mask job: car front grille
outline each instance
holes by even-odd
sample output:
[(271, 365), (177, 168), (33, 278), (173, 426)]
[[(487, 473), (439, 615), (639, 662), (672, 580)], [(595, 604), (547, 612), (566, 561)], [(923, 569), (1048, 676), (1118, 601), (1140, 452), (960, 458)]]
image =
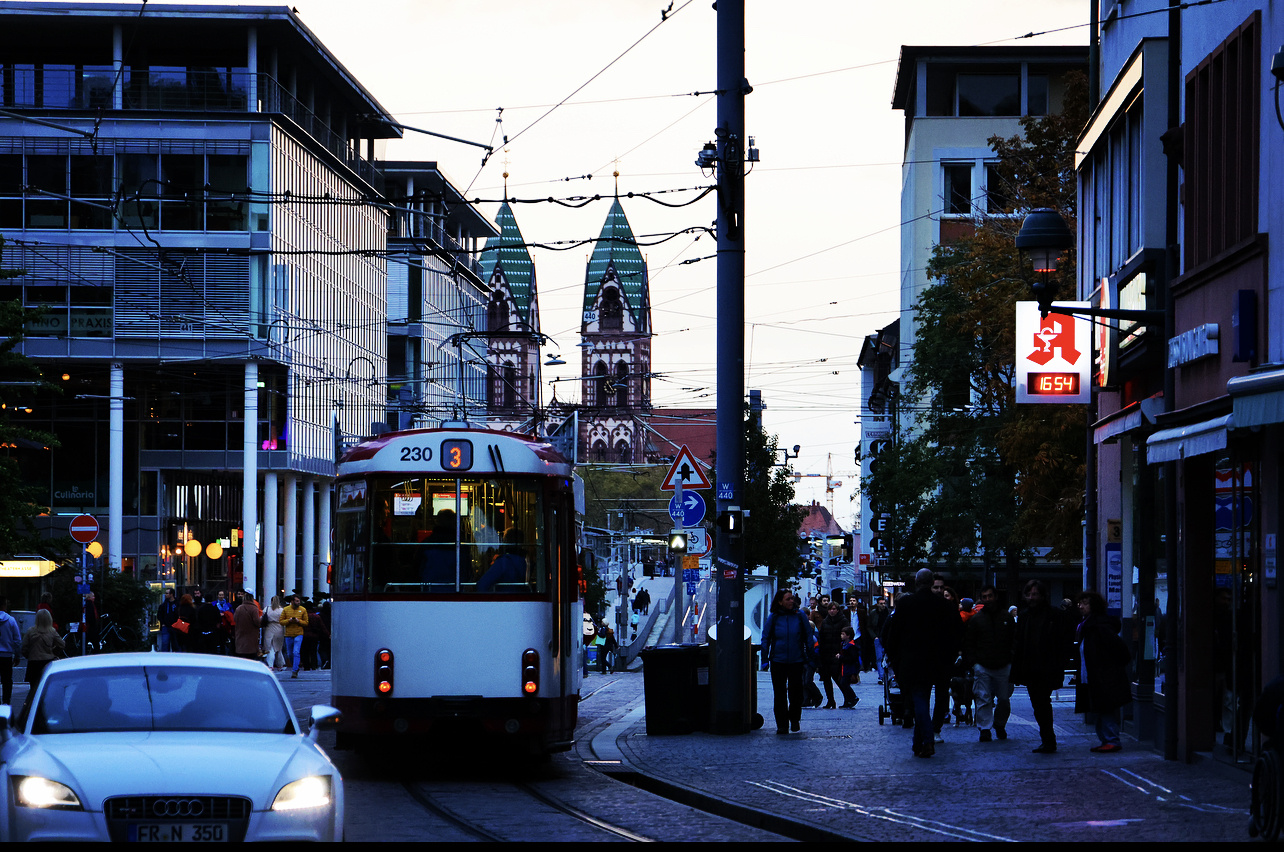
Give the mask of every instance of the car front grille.
[(108, 798), (104, 803), (104, 811), (112, 841), (123, 841), (127, 839), (128, 827), (131, 823), (144, 822), (174, 823), (178, 822), (227, 823), (233, 841), (243, 840), (253, 805), (248, 798), (224, 796), (171, 795), (167, 796), (141, 796)]

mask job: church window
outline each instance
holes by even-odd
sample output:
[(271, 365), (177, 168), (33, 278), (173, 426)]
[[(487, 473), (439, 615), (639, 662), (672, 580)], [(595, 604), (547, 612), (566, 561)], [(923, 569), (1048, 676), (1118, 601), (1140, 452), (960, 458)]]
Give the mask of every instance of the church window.
[(620, 408), (628, 408), (629, 404), (629, 384), (627, 376), (628, 372), (628, 368), (625, 362), (621, 361), (617, 363), (615, 382), (615, 388), (616, 394), (615, 405)]
[(517, 373), (514, 365), (511, 361), (505, 363), (503, 374), (503, 404), (505, 408), (515, 408), (517, 405), (516, 393), (517, 389)]
[(623, 307), (618, 289), (614, 287), (607, 287), (603, 292), (600, 319), (600, 330), (605, 331), (623, 331)]

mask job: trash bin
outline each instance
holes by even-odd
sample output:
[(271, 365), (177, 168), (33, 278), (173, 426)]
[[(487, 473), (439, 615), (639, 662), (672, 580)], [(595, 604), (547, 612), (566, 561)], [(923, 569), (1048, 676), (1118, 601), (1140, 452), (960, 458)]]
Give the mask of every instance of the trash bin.
[(710, 656), (708, 645), (685, 644), (660, 646), (645, 649), (640, 653), (643, 663), (646, 729), (647, 735), (676, 735), (709, 730), (710, 716), (709, 667)]
[[(757, 654), (752, 642), (750, 630), (746, 627), (744, 631), (742, 664), (737, 676), (743, 679), (743, 702), (740, 710), (742, 719), (748, 730), (758, 730), (764, 723), (764, 717), (757, 711)], [(716, 625), (709, 629), (710, 662), (713, 660), (718, 639)], [(711, 672), (715, 672), (711, 677), (712, 689), (718, 689), (715, 667), (711, 664)], [(718, 726), (713, 726), (711, 720), (711, 729), (718, 731)]]

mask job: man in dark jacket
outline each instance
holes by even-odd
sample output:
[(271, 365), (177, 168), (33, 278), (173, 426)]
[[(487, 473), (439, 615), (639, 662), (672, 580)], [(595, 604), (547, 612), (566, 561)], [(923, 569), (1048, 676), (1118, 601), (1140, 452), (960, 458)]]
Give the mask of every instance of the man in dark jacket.
[(991, 742), (991, 726), (1000, 740), (1006, 739), (1006, 724), (1011, 712), (1010, 699), (1013, 689), (1010, 677), (1015, 623), (1006, 609), (998, 604), (997, 591), (993, 585), (985, 585), (980, 592), (981, 606), (965, 624), (963, 657), (974, 675), (973, 694), (976, 724), (980, 732), (979, 742)]
[(888, 622), (886, 641), (891, 666), (902, 689), (911, 695), (914, 712), (913, 752), (917, 757), (930, 758), (934, 753), (933, 725), (930, 709), (930, 697), (933, 684), (948, 678), (955, 650), (958, 646), (961, 622), (954, 607), (941, 596), (933, 594), (931, 587), (933, 576), (930, 569), (922, 569), (915, 576), (915, 592), (899, 601), (895, 613)]
[(1039, 728), (1041, 743), (1032, 752), (1047, 754), (1057, 750), (1050, 693), (1061, 686), (1064, 678), (1064, 666), (1069, 654), (1071, 635), (1063, 611), (1050, 605), (1046, 586), (1039, 580), (1030, 580), (1024, 587), (1023, 594), (1027, 608), (1020, 614), (1017, 623), (1012, 672), (1012, 682), (1026, 686), (1034, 716)]

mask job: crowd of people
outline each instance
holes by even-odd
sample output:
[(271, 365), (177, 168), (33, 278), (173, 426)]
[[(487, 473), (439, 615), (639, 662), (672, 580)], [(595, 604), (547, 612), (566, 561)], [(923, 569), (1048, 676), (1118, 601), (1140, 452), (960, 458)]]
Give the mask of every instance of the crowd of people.
[(212, 599), (206, 599), (201, 589), (196, 588), (178, 598), (175, 589), (167, 589), (156, 614), (160, 627), (156, 642), (159, 651), (223, 654), (261, 660), (277, 672), (289, 667), (294, 678), (300, 670), (328, 669), (330, 658), (330, 605), (328, 601), (313, 602), (296, 592), (288, 597), (283, 591), (272, 597), (265, 609), (251, 592), (237, 591), (232, 602), (227, 599), (225, 591), (219, 590)]
[[(859, 699), (851, 688), (863, 673), (877, 672), (878, 683), (894, 682), (903, 703), (903, 727), (913, 728), (912, 752), (916, 757), (931, 758), (951, 716), (976, 726), (980, 743), (1006, 739), (1014, 686), (1025, 685), (1040, 736), (1034, 753), (1047, 754), (1057, 751), (1051, 694), (1063, 685), (1069, 671), (1076, 689), (1075, 712), (1095, 715), (1099, 744), (1090, 750), (1101, 753), (1119, 752), (1123, 707), (1131, 700), (1128, 645), (1119, 637), (1120, 622), (1108, 615), (1105, 599), (1091, 590), (1054, 607), (1043, 581), (1030, 580), (1021, 589), (1023, 608), (1003, 606), (994, 585), (982, 586), (977, 599), (959, 598), (942, 576), (924, 568), (916, 574), (914, 591), (897, 596), (892, 607), (881, 597), (870, 610), (853, 594), (845, 607), (823, 594), (804, 603), (789, 589), (777, 591), (762, 633), (762, 667), (771, 673), (777, 735), (801, 731), (802, 708), (851, 709)], [(835, 703), (835, 683), (844, 698), (841, 708)], [(818, 674), (825, 691), (823, 698), (814, 680)]]

